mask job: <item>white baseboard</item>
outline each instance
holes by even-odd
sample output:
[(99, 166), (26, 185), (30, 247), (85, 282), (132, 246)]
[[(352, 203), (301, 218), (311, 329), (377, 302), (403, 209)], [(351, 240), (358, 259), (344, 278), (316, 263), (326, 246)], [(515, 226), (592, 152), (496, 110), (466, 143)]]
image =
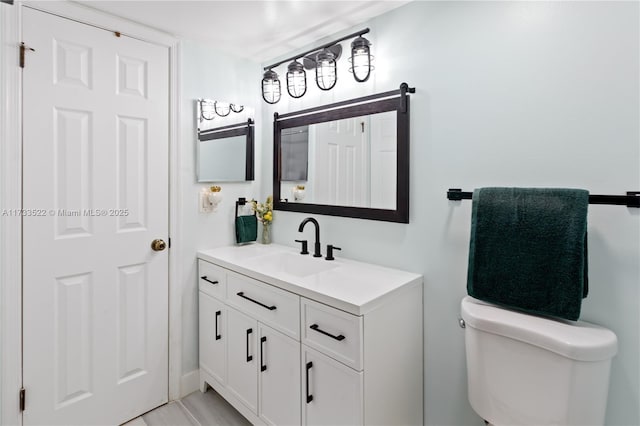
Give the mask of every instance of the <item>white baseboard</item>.
[(180, 386), (180, 399), (191, 393), (199, 389), (199, 370), (197, 369), (185, 374), (181, 377)]

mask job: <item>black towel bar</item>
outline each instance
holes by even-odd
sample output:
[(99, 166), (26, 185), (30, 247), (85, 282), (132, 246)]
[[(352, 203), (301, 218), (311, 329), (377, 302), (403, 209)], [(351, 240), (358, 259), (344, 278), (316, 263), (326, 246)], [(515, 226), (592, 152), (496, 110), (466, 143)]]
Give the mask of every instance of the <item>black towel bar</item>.
[[(589, 204), (624, 205), (628, 207), (640, 208), (640, 191), (629, 191), (624, 195), (589, 195)], [(450, 188), (447, 192), (447, 199), (455, 201), (466, 200), (472, 199), (473, 192), (464, 192), (460, 189), (456, 188)]]

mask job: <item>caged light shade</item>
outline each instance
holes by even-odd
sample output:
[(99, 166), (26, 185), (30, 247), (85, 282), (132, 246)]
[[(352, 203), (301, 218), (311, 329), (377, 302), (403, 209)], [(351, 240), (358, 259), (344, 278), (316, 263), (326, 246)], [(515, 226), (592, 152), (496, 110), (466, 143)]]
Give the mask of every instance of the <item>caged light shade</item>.
[(214, 101), (214, 109), (217, 115), (221, 117), (225, 117), (229, 115), (230, 113), (230, 106), (228, 103), (224, 102), (220, 102), (216, 101), (215, 103)]
[(329, 90), (333, 88), (337, 82), (336, 63), (336, 59), (335, 54), (326, 48), (316, 54), (316, 82), (319, 88), (323, 90)]
[(349, 71), (353, 73), (354, 77), (357, 82), (363, 82), (367, 81), (373, 68), (372, 63), (373, 56), (371, 55), (370, 48), (371, 43), (365, 38), (359, 35), (351, 44), (351, 56), (348, 60), (352, 63)]
[(296, 60), (295, 60), (288, 65), (288, 71), (286, 75), (287, 81), (287, 90), (290, 96), (294, 98), (299, 98), (303, 96), (306, 92), (307, 88), (306, 77), (306, 72), (303, 65)]
[(279, 102), (281, 95), (281, 86), (280, 81), (276, 72), (270, 69), (264, 72), (262, 83), (262, 96), (265, 102), (272, 104)]

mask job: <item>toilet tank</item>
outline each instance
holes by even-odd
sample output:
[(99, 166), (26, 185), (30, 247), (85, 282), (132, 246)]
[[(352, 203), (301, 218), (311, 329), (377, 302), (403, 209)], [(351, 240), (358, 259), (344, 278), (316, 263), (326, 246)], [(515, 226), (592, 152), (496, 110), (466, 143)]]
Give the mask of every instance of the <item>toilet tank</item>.
[(586, 322), (557, 320), (520, 313), (485, 303), (467, 296), (461, 301), (461, 314), (465, 324), (465, 337), (468, 383), (468, 396), (472, 407), (483, 419), (494, 425), (603, 425), (605, 417), (611, 360), (617, 351), (617, 337), (612, 331)]

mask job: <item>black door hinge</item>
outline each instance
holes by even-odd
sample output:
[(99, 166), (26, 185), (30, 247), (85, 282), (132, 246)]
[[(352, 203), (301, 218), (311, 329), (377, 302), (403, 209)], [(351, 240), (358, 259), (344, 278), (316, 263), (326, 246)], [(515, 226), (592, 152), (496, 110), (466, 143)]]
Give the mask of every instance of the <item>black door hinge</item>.
[(20, 50), (19, 61), (20, 68), (24, 68), (25, 66), (25, 54), (26, 50), (35, 51), (34, 49), (27, 46), (26, 46), (24, 42), (21, 42), (20, 46)]
[(171, 238), (168, 238), (168, 248), (171, 248)]
[(19, 408), (21, 412), (25, 410), (25, 408), (26, 392), (24, 388), (21, 388), (19, 392)]

